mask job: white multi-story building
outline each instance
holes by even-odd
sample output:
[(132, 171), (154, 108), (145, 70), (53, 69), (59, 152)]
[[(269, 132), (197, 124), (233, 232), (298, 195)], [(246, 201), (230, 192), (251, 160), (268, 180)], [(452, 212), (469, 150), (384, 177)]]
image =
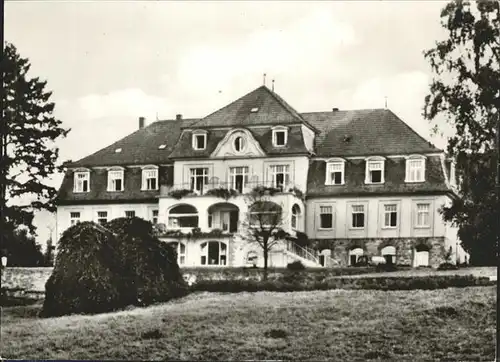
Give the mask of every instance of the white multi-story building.
[[(175, 120), (157, 121), (146, 127), (144, 118), (140, 118), (137, 131), (107, 147), (70, 165), (59, 191), (57, 215), (58, 236), (75, 222), (90, 220), (103, 223), (114, 218), (137, 216), (165, 226), (162, 240), (176, 244), (180, 266), (243, 266), (255, 263), (262, 266), (262, 250), (242, 237), (242, 229), (253, 211), (246, 195), (256, 187), (271, 187), (279, 190), (267, 200), (282, 210), (282, 229), (295, 237), (298, 231), (308, 236), (310, 247), (301, 247), (289, 240), (278, 243), (271, 251), (270, 266), (284, 266), (295, 259), (311, 266), (353, 265), (361, 255), (381, 255), (397, 264), (438, 266), (451, 246), (455, 256), (460, 253), (455, 229), (442, 220), (438, 209), (455, 197), (453, 163), (446, 159), (444, 152), (421, 137), (388, 109), (380, 109), (299, 113), (267, 87), (262, 86), (202, 119), (184, 119), (179, 114)], [(219, 190), (233, 190), (223, 197)]]

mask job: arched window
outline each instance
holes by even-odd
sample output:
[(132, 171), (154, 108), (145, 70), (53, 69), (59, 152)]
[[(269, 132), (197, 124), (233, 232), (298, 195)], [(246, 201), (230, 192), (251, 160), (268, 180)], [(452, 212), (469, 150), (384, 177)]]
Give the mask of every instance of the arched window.
[(301, 212), (300, 207), (296, 204), (295, 203), (292, 207), (291, 225), (292, 229), (299, 229)]
[(359, 257), (361, 257), (364, 253), (363, 249), (358, 247), (359, 248), (354, 248), (349, 251), (349, 265), (351, 265), (353, 266), (357, 264)]
[(382, 247), (381, 254), (385, 259), (387, 264), (394, 264), (396, 260), (396, 250), (394, 246), (387, 246), (383, 248)]
[(210, 242), (205, 242), (200, 245), (201, 251), (201, 265), (227, 265), (227, 246), (225, 243), (216, 241), (208, 241)]
[(250, 225), (254, 227), (274, 227), (280, 225), (282, 222), (282, 208), (277, 204), (273, 202), (267, 201), (256, 201), (251, 205), (249, 218), (250, 220)]
[(234, 139), (233, 144), (234, 150), (238, 153), (243, 152), (245, 148), (246, 144), (245, 140), (242, 135), (237, 135)]
[(169, 211), (168, 218), (168, 228), (173, 229), (190, 228), (194, 227), (198, 227), (198, 213), (196, 208), (190, 205), (183, 204), (174, 207)]
[(428, 266), (429, 264), (429, 248), (428, 246), (424, 244), (420, 244), (415, 247), (414, 260), (414, 267), (423, 266)]
[(177, 261), (179, 265), (183, 265), (185, 264), (186, 254), (186, 246), (184, 243), (180, 242), (169, 242), (168, 244), (173, 247), (176, 251), (177, 255)]

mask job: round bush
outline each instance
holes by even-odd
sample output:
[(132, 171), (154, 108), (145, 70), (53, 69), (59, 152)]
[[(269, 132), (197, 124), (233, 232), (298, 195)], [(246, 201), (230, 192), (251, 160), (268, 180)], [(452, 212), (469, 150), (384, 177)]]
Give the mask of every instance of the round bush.
[(180, 272), (175, 251), (167, 245), (159, 241), (153, 234), (152, 225), (147, 221), (137, 218), (118, 218), (102, 226), (92, 222), (82, 222), (71, 227), (64, 232), (59, 242), (59, 251), (53, 271), (45, 286), (46, 290), (42, 316), (56, 316), (79, 313), (83, 314), (107, 312), (131, 305), (148, 305), (152, 303), (165, 301), (187, 294), (187, 286)]

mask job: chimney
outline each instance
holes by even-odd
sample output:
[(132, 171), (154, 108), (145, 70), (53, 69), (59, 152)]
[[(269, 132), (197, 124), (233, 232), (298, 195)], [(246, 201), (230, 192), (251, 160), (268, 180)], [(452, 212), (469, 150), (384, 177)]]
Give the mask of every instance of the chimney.
[(339, 111), (339, 108), (332, 108), (333, 113), (334, 112)]
[(177, 114), (176, 116), (176, 120), (182, 120), (182, 114)]
[(144, 128), (145, 124), (145, 117), (139, 117), (139, 129), (140, 129)]

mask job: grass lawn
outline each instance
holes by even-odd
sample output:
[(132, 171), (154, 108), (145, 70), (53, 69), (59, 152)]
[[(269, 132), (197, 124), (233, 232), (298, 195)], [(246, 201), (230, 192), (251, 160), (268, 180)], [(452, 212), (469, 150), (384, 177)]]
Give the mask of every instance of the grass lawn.
[(359, 361), (369, 360), (420, 361), (433, 360), (494, 361), (496, 328), (496, 287), (469, 287), (426, 291), (392, 291), (340, 290), (286, 293), (265, 292), (228, 294), (199, 293), (165, 304), (94, 316), (77, 316), (43, 319), (35, 317), (40, 305), (5, 307), (2, 312), (1, 353), (2, 358), (31, 359), (115, 359), (140, 360), (178, 359), (187, 360), (228, 360), (271, 359)]

